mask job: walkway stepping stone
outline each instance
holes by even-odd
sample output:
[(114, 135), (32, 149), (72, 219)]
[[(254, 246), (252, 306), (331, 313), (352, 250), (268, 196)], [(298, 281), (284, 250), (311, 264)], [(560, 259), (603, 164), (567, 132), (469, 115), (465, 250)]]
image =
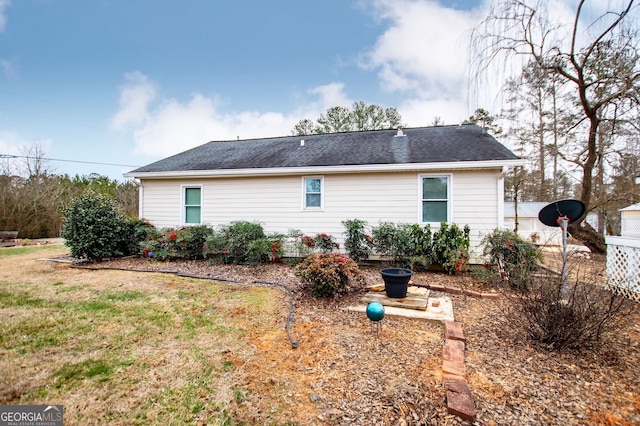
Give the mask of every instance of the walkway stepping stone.
[(389, 306), (420, 310), (426, 310), (428, 305), (428, 297), (420, 296), (421, 297), (409, 296), (402, 298), (390, 298), (385, 295), (386, 294), (369, 292), (366, 295), (362, 297), (361, 302), (366, 304), (375, 301), (379, 302), (384, 306)]

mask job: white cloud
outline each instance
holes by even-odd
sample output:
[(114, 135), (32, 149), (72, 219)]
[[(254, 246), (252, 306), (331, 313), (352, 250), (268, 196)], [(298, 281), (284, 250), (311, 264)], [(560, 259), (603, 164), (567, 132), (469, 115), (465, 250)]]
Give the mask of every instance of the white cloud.
[(336, 106), (350, 107), (353, 102), (351, 99), (347, 98), (344, 92), (345, 91), (345, 87), (344, 83), (333, 82), (326, 85), (319, 86), (309, 90), (309, 93), (320, 96), (319, 102), (313, 108), (319, 110), (317, 116), (322, 112), (326, 111), (329, 108)]
[(394, 91), (412, 90), (419, 89), (426, 93), (444, 90), (457, 90), (460, 81), (464, 80), (468, 53), (468, 39), (470, 30), (480, 21), (482, 15), (477, 11), (465, 11), (447, 8), (433, 1), (407, 0), (376, 0), (374, 4), (378, 19), (391, 22), (389, 27), (378, 39), (375, 45), (367, 56), (366, 66), (376, 69), (380, 68), (381, 87), (386, 90)]
[(460, 99), (422, 99), (416, 98), (407, 100), (399, 105), (398, 109), (402, 116), (403, 122), (413, 126), (430, 126), (438, 116), (445, 124), (458, 124), (472, 113), (466, 114), (465, 112), (461, 112), (464, 108)]
[(156, 98), (157, 92), (155, 85), (145, 75), (138, 71), (125, 74), (125, 78), (126, 82), (120, 88), (119, 105), (120, 109), (114, 117), (111, 124), (114, 129), (121, 129), (129, 125), (135, 125), (144, 122), (147, 117), (147, 106)]
[(466, 96), (468, 64), (468, 50), (470, 31), (484, 16), (480, 8), (468, 11), (448, 8), (434, 1), (414, 0), (374, 0), (372, 4), (375, 17), (382, 22), (388, 22), (388, 27), (378, 38), (375, 44), (363, 57), (362, 65), (365, 69), (377, 70), (381, 90), (402, 95), (407, 99), (398, 106), (405, 122), (413, 126), (430, 124), (437, 115), (449, 123), (455, 123), (468, 115), (475, 107), (468, 106)]
[(133, 151), (135, 155), (151, 158), (157, 158), (175, 154), (212, 140), (226, 140), (288, 135), (298, 121), (303, 118), (315, 119), (330, 106), (341, 105), (350, 106), (351, 102), (344, 94), (344, 85), (340, 83), (332, 83), (314, 88), (308, 91), (315, 99), (304, 103), (291, 113), (246, 111), (232, 114), (221, 111), (217, 101), (198, 93), (193, 94), (189, 101), (183, 102), (172, 98), (158, 100), (156, 88), (144, 74), (137, 72), (124, 75), (126, 83), (120, 87), (119, 108), (112, 118), (112, 126), (115, 130), (132, 131), (134, 144)]
[[(368, 9), (378, 21), (386, 24), (386, 28), (370, 49), (363, 54), (360, 65), (365, 69), (375, 71), (379, 79), (380, 90), (404, 98), (397, 106), (405, 122), (412, 126), (429, 125), (437, 115), (449, 124), (454, 124), (469, 116), (476, 108), (483, 107), (494, 113), (500, 113), (503, 78), (520, 69), (516, 57), (506, 69), (504, 63), (496, 64), (481, 82), (470, 78), (470, 42), (471, 32), (486, 16), (492, 1), (484, 0), (475, 9), (463, 10), (451, 8), (433, 0), (370, 0)], [(612, 16), (606, 11), (621, 10), (623, 0), (598, 0), (586, 4), (583, 10), (583, 24), (578, 35), (580, 44), (586, 36), (604, 28), (611, 22)], [(566, 43), (570, 41), (569, 32), (575, 14), (576, 2), (571, 0), (552, 0), (538, 3), (542, 7), (546, 7), (553, 22), (563, 24), (553, 36)], [(604, 17), (595, 25), (590, 24), (599, 17)]]
[(12, 0), (0, 0), (0, 31), (3, 31), (5, 28), (7, 20), (4, 12), (6, 8), (10, 5), (11, 1)]
[(279, 134), (285, 120), (284, 115), (277, 113), (260, 113), (247, 111), (235, 115), (222, 113), (218, 111), (213, 100), (200, 94), (194, 94), (188, 102), (182, 103), (174, 99), (165, 100), (152, 110), (147, 112), (147, 118), (142, 126), (134, 132), (135, 149), (133, 153), (154, 156), (160, 155), (164, 156), (174, 154), (212, 140), (225, 140), (239, 138), (248, 138), (273, 134)]
[[(370, 0), (368, 8), (386, 27), (371, 48), (361, 56), (361, 66), (378, 74), (380, 90), (400, 99), (396, 105), (406, 123), (412, 126), (429, 125), (437, 116), (449, 124), (455, 124), (471, 115), (476, 108), (483, 107), (496, 114), (500, 112), (499, 98), (501, 81), (495, 73), (481, 85), (479, 92), (472, 97), (468, 95), (469, 47), (471, 30), (485, 17), (490, 0), (485, 0), (478, 8), (471, 10), (452, 9), (430, 0)], [(349, 107), (353, 102), (344, 83), (335, 81), (312, 88), (300, 97), (299, 105), (294, 111), (243, 111), (235, 113), (227, 112), (216, 97), (195, 93), (186, 101), (160, 96), (159, 84), (155, 84), (142, 72), (133, 72), (126, 75), (124, 84), (120, 88), (119, 107), (112, 119), (112, 128), (132, 133), (134, 155), (155, 159), (180, 152), (211, 140), (226, 140), (288, 135), (301, 118), (315, 119), (328, 108), (338, 105)], [(549, 9), (557, 12), (553, 16), (569, 16), (575, 6), (570, 0), (550, 0)]]

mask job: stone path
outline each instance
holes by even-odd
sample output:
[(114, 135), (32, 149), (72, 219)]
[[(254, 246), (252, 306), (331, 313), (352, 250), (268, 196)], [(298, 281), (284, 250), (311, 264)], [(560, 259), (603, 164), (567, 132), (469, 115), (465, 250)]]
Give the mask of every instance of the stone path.
[[(412, 309), (395, 306), (390, 306), (390, 304), (396, 304), (397, 299), (388, 299), (383, 293), (377, 292), (370, 292), (376, 294), (374, 298), (385, 306), (385, 315), (404, 317), (423, 320), (440, 322), (445, 321), (454, 321), (452, 302), (449, 296), (430, 297), (429, 293), (426, 289), (415, 286), (410, 286), (407, 292), (413, 299), (423, 299), (426, 309)], [(347, 309), (353, 311), (362, 312), (366, 312), (366, 306), (368, 302), (361, 302), (360, 304), (348, 307)], [(364, 300), (370, 300), (368, 296), (365, 296)]]

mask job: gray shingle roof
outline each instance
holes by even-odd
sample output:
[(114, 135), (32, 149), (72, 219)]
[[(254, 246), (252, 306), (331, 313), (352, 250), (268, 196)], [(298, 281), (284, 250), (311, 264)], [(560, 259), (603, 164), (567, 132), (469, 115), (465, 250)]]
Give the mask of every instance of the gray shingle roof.
[(136, 169), (126, 175), (150, 172), (174, 172), (216, 170), (279, 168), (296, 167), (331, 166), (458, 162), (501, 160), (515, 160), (519, 158), (476, 125), (448, 126), (412, 128), (402, 129), (406, 137), (396, 137), (397, 130), (382, 130), (299, 136), (293, 136), (233, 141), (214, 141)]

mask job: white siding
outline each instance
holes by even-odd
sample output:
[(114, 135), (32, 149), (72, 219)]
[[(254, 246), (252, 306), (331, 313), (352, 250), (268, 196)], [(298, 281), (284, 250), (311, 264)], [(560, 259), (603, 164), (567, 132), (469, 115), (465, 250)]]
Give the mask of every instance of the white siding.
[(180, 225), (181, 217), (181, 186), (182, 182), (178, 181), (154, 180), (145, 180), (141, 182), (143, 189), (140, 193), (142, 198), (141, 202), (143, 206), (141, 212), (144, 217), (152, 222), (155, 226), (160, 228)]
[[(176, 180), (143, 180), (144, 216), (158, 227), (180, 226), (181, 217), (181, 185), (202, 185), (202, 222), (215, 227), (238, 220), (259, 221), (267, 232), (287, 233), (290, 229), (298, 229), (309, 235), (324, 232), (336, 236), (342, 247), (344, 227), (341, 222), (346, 219), (361, 219), (374, 226), (383, 221), (391, 221), (395, 223), (417, 223), (421, 220), (420, 185), (418, 172), (393, 173), (331, 174), (324, 175), (324, 208), (320, 211), (304, 211), (302, 204), (302, 176)], [(498, 184), (499, 170), (449, 172), (452, 180), (452, 221), (462, 226), (468, 224), (471, 228), (472, 247), (477, 245), (484, 235), (498, 226), (499, 201)]]
[(640, 211), (636, 210), (632, 210), (628, 211), (621, 211), (621, 236), (631, 238), (640, 238)]
[(503, 194), (498, 192), (498, 181), (501, 170), (483, 170), (479, 171), (467, 171), (453, 172), (453, 208), (452, 221), (460, 226), (469, 225), (471, 231), (470, 235), (471, 241), (472, 260), (477, 260), (482, 251), (478, 246), (483, 237), (498, 227), (501, 220), (498, 215), (503, 215), (502, 202)]

